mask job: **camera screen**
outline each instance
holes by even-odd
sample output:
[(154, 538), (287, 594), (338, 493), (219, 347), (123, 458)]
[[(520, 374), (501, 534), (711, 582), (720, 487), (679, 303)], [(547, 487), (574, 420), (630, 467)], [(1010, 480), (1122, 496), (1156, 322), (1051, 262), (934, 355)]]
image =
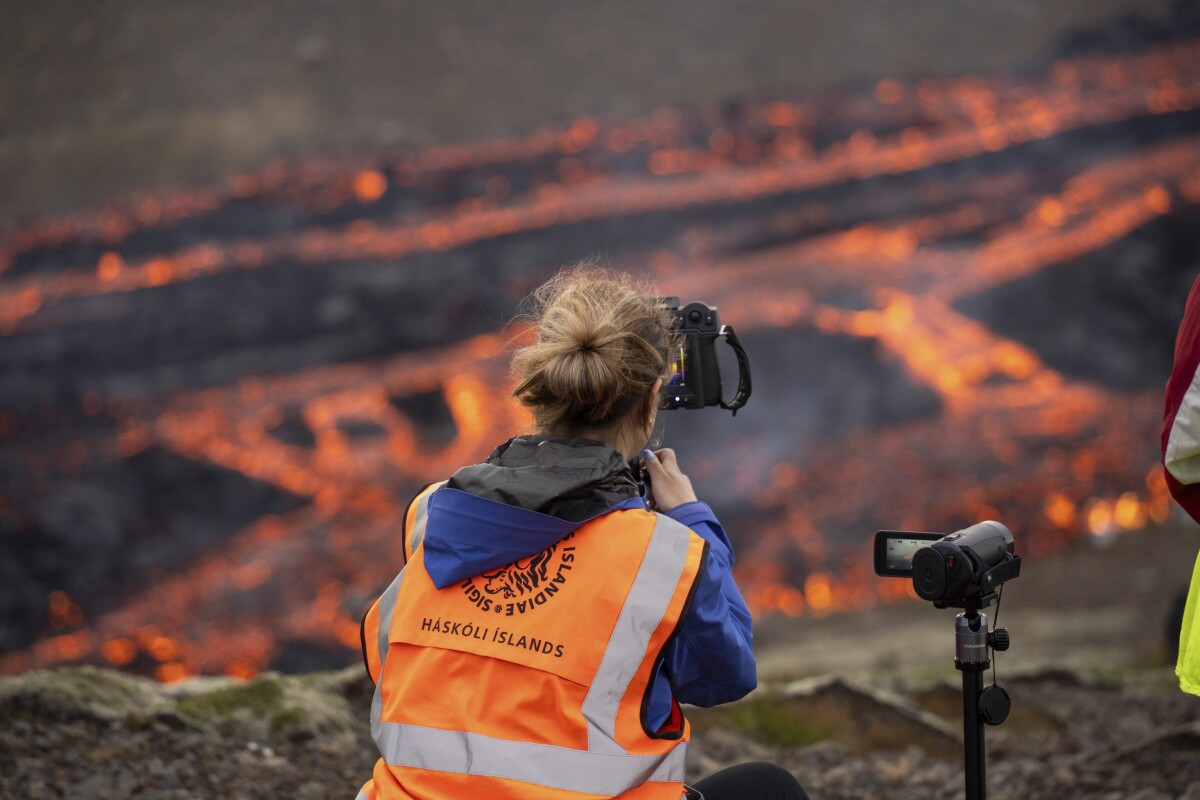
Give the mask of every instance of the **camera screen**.
[(891, 577), (907, 577), (912, 575), (912, 560), (916, 552), (931, 542), (942, 538), (942, 534), (925, 532), (897, 531), (880, 531), (876, 533), (874, 545), (874, 566), (877, 575)]
[(673, 355), (671, 366), (671, 376), (666, 386), (670, 388), (680, 388), (688, 386), (688, 368), (690, 364), (690, 357), (687, 351), (686, 343), (679, 347)]
[(928, 544), (928, 540), (922, 539), (896, 538), (889, 538), (887, 543), (886, 556), (886, 566), (889, 570), (904, 571), (911, 570), (912, 559), (916, 551)]

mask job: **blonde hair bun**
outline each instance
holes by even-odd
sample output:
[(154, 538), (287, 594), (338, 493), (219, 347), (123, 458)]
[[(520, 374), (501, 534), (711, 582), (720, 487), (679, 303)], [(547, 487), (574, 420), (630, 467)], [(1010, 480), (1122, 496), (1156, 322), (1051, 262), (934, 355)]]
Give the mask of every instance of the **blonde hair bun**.
[(621, 420), (639, 404), (666, 369), (671, 338), (671, 319), (656, 301), (653, 287), (626, 274), (584, 266), (561, 271), (534, 292), (532, 319), (538, 330), (537, 342), (517, 350), (512, 366), (517, 382), (513, 395), (532, 411), (540, 429), (567, 433), (583, 429), (603, 429)]

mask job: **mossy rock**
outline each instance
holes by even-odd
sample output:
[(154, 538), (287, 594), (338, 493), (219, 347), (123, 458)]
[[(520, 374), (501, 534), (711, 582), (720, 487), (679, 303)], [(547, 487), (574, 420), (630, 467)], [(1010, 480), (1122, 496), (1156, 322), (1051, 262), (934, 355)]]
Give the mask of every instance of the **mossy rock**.
[(773, 693), (760, 691), (741, 701), (706, 709), (688, 708), (687, 716), (697, 734), (702, 735), (723, 731), (744, 736), (762, 745), (772, 747), (796, 747), (810, 744), (830, 738), (834, 732), (829, 728), (806, 718)]
[(834, 676), (792, 682), (776, 700), (780, 705), (813, 725), (825, 728), (852, 753), (859, 754), (878, 751), (899, 751), (915, 745), (930, 757), (953, 760), (961, 757), (961, 737), (955, 726), (916, 705), (906, 698), (880, 688), (844, 680)]
[(952, 726), (904, 699), (873, 688), (849, 683), (831, 676), (792, 683), (781, 690), (759, 690), (744, 700), (711, 710), (689, 710), (688, 715), (699, 733), (719, 729), (739, 732), (761, 744), (777, 747), (798, 747), (829, 739), (839, 743), (852, 753), (865, 753), (883, 750), (902, 750), (914, 744), (929, 755), (940, 758), (960, 757), (962, 744)]
[(144, 717), (170, 713), (174, 704), (164, 695), (161, 685), (148, 679), (100, 668), (84, 666), (35, 671), (0, 679), (0, 720), (26, 716), (40, 720), (69, 721), (80, 719), (118, 720), (133, 717)]
[(338, 673), (315, 673), (310, 675), (290, 676), (268, 672), (244, 682), (231, 679), (214, 685), (210, 682), (171, 689), (177, 699), (177, 710), (186, 719), (201, 727), (212, 729), (225, 735), (256, 740), (287, 740), (298, 741), (319, 737), (326, 741), (333, 740), (350, 741), (369, 735), (366, 719), (353, 712), (341, 690)]
[(20, 718), (40, 724), (89, 720), (114, 721), (136, 725), (163, 723), (173, 728), (190, 727), (213, 734), (251, 741), (301, 741), (317, 738), (324, 742), (370, 748), (370, 738), (367, 709), (363, 706), (364, 682), (369, 683), (359, 669), (291, 676), (268, 672), (248, 681), (229, 678), (203, 677), (165, 686), (146, 678), (95, 667), (73, 667), (33, 671), (14, 677), (0, 677), (0, 725)]
[(830, 738), (833, 732), (830, 728), (806, 718), (790, 705), (771, 697), (755, 697), (745, 702), (731, 706), (722, 715), (723, 726), (731, 730), (745, 733), (763, 744), (780, 747), (795, 747), (807, 745)]
[(272, 676), (262, 676), (244, 683), (232, 682), (209, 690), (183, 696), (177, 702), (177, 708), (183, 716), (201, 722), (211, 722), (240, 715), (251, 717), (260, 717), (279, 711), (283, 691), (278, 680)]

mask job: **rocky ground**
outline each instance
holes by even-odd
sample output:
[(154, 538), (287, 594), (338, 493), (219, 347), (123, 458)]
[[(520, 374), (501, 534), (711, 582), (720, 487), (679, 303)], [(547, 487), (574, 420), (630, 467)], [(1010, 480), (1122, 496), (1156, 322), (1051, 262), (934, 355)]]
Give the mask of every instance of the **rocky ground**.
[[(1083, 545), (1031, 565), (1011, 584), (1003, 613), (1014, 643), (1001, 660), (999, 677), (1013, 699), (1013, 712), (1003, 726), (987, 729), (989, 794), (994, 800), (1200, 800), (1200, 699), (1180, 694), (1163, 643), (1163, 624), (1195, 548), (1195, 526), (1178, 524), (1120, 537), (1105, 550)], [(375, 752), (366, 724), (370, 687), (360, 668), (292, 676), (269, 673), (245, 683), (205, 677), (167, 687), (125, 674), (83, 667), (0, 678), (0, 798), (147, 798), (350, 798), (369, 773)], [(769, 620), (759, 627), (760, 689), (745, 701), (713, 710), (689, 711), (696, 732), (689, 763), (690, 777), (697, 778), (729, 764), (762, 758), (793, 770), (816, 800), (880, 797), (919, 800), (962, 797), (961, 683), (950, 663), (952, 613), (913, 603), (815, 618)]]
[[(75, 668), (4, 679), (0, 687), (0, 796), (7, 798), (141, 798), (161, 800), (207, 797), (240, 798), (350, 798), (371, 769), (374, 751), (365, 722), (369, 697), (360, 669), (300, 676), (265, 675), (245, 684), (216, 681), (166, 688), (139, 678), (92, 668)], [(688, 771), (694, 779), (741, 760), (770, 760), (792, 770), (815, 798), (961, 798), (962, 769), (958, 739), (959, 687), (951, 681), (904, 683), (898, 692), (839, 679), (823, 679), (762, 690), (751, 699), (719, 710), (692, 713), (697, 729)], [(1200, 702), (1179, 695), (1169, 670), (1153, 668), (1101, 679), (1069, 671), (1041, 671), (1006, 680), (1016, 706), (1005, 727), (989, 730), (989, 785), (991, 798), (1195, 800), (1200, 792)]]

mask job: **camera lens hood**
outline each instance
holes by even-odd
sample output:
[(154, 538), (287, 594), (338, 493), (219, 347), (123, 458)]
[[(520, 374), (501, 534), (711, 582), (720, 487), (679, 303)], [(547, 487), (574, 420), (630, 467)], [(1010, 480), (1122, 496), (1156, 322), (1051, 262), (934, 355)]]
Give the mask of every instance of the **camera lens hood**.
[(912, 560), (912, 576), (914, 588), (917, 593), (922, 599), (932, 601), (941, 599), (945, 594), (947, 577), (945, 560), (941, 552), (931, 546), (921, 548), (915, 553)]

